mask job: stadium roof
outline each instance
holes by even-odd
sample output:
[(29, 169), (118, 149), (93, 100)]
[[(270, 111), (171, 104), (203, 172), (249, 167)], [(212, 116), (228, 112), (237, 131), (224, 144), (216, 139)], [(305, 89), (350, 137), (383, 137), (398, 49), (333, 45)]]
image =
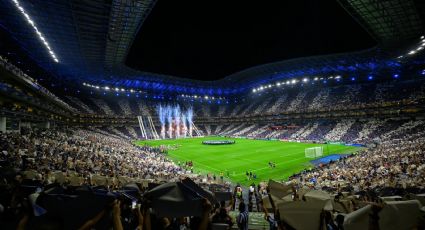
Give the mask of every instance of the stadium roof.
[(424, 9), (425, 5), (423, 1), (405, 0), (385, 0), (381, 1), (377, 0), (338, 0), (343, 7), (380, 43), (387, 44), (402, 42), (416, 37), (422, 35), (424, 29), (422, 19), (424, 15)]
[(370, 0), (339, 0), (340, 4), (379, 42), (378, 47), (360, 52), (312, 57), (284, 61), (253, 67), (231, 75), (221, 80), (212, 82), (201, 82), (172, 76), (143, 72), (129, 68), (124, 63), (126, 57), (138, 31), (155, 4), (156, 0), (31, 0), (5, 0), (0, 2), (0, 24), (20, 45), (37, 64), (60, 80), (70, 81), (78, 83), (87, 82), (105, 85), (130, 87), (191, 93), (226, 94), (236, 93), (247, 89), (254, 83), (281, 77), (295, 77), (299, 75), (357, 71), (377, 71), (381, 68), (397, 68), (404, 64), (394, 58), (406, 52), (402, 48), (419, 38), (423, 32), (424, 3), (420, 1), (406, 0), (388, 0), (384, 1)]

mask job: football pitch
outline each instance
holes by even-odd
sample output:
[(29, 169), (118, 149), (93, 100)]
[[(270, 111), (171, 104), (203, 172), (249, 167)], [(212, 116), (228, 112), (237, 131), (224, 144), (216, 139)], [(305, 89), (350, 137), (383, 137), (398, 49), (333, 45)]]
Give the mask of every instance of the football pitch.
[[(210, 173), (215, 174), (218, 179), (221, 172), (233, 182), (247, 185), (253, 182), (265, 181), (269, 179), (281, 180), (285, 180), (290, 176), (303, 170), (314, 166), (309, 162), (313, 159), (305, 157), (305, 149), (311, 147), (323, 146), (323, 156), (334, 154), (345, 154), (357, 151), (359, 148), (350, 146), (330, 144), (313, 144), (307, 143), (285, 142), (274, 140), (257, 140), (233, 138), (215, 137), (172, 139), (159, 140), (137, 141), (136, 144), (141, 145), (157, 146), (162, 145), (173, 145), (178, 147), (168, 151), (168, 157), (177, 163), (179, 162), (183, 164), (187, 161), (192, 161), (195, 173), (205, 174)], [(226, 145), (205, 145), (201, 142), (206, 140), (234, 140), (236, 144)], [(248, 181), (246, 174), (247, 170), (257, 174), (257, 179)], [(276, 168), (270, 168), (268, 162), (275, 162)]]

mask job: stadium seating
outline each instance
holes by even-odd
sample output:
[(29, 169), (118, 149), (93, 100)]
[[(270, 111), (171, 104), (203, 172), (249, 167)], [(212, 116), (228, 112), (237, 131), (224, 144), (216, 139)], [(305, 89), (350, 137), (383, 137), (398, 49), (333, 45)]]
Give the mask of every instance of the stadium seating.
[[(285, 197), (275, 197), (275, 187), (262, 181), (252, 194), (245, 198), (251, 211), (249, 225), (251, 229), (261, 229), (268, 224), (262, 217), (263, 207), (269, 211), (267, 201), (271, 196), (278, 208), (285, 211), (280, 216), (281, 223), (288, 226), (304, 227), (291, 213), (309, 210), (302, 218), (326, 216), (331, 209), (336, 213), (335, 218), (327, 219), (335, 223), (339, 221), (338, 215), (345, 216), (342, 224), (346, 229), (355, 228), (364, 222), (352, 221), (365, 210), (372, 210), (360, 204), (361, 200), (368, 199), (372, 207), (385, 210), (379, 213), (382, 217), (381, 226), (387, 226), (389, 215), (395, 215), (375, 200), (381, 200), (387, 204), (405, 208), (416, 214), (423, 203), (425, 162), (423, 152), (425, 148), (425, 121), (419, 117), (415, 119), (400, 113), (404, 106), (416, 109), (423, 101), (424, 82), (397, 82), (377, 84), (371, 83), (332, 87), (300, 91), (295, 89), (281, 94), (264, 95), (236, 105), (180, 104), (185, 107), (193, 106), (196, 114), (196, 125), (206, 135), (213, 135), (310, 142), (341, 142), (359, 144), (369, 147), (351, 156), (292, 175), (289, 179), (290, 189)], [(92, 122), (90, 126), (79, 125), (68, 129), (57, 128), (45, 129), (26, 127), (20, 133), (2, 133), (0, 137), (0, 165), (19, 172), (16, 177), (19, 183), (6, 190), (6, 194), (13, 194), (13, 188), (29, 188), (35, 184), (47, 196), (52, 186), (56, 189), (61, 188), (61, 196), (89, 187), (97, 194), (106, 189), (110, 191), (120, 191), (130, 184), (137, 183), (142, 191), (148, 190), (149, 184), (181, 181), (188, 176), (198, 185), (204, 188), (211, 186), (224, 192), (231, 192), (230, 182), (223, 184), (209, 176), (196, 174), (191, 169), (168, 160), (161, 147), (137, 147), (131, 142), (143, 137), (135, 117), (139, 115), (155, 119), (157, 102), (136, 100), (124, 97), (117, 100), (109, 97), (73, 95), (60, 95), (59, 100), (69, 104), (84, 122)], [(2, 112), (22, 115), (45, 116), (49, 111), (62, 112), (56, 104), (46, 104), (39, 96), (31, 94), (27, 89), (18, 87), (6, 82), (1, 82), (1, 91), (10, 97), (21, 98), (19, 106), (2, 100)], [(386, 112), (372, 117), (366, 116), (361, 112), (368, 109), (382, 108)], [(323, 206), (315, 209), (317, 203), (308, 199), (323, 199), (331, 201), (322, 212)], [(238, 214), (238, 206), (241, 202), (234, 197), (233, 211), (227, 213), (232, 217)], [(15, 180), (1, 174), (10, 185)], [(315, 193), (309, 190), (320, 191), (322, 198), (317, 198)], [(315, 117), (304, 117), (299, 115), (313, 113)], [(212, 226), (217, 229), (221, 226), (213, 221)], [(267, 115), (272, 115), (273, 119), (264, 119)], [(282, 184), (283, 188), (288, 188), (288, 184)], [(348, 115), (354, 111), (357, 116)], [(85, 222), (81, 219), (75, 225)], [(156, 124), (157, 133), (161, 128)], [(400, 93), (392, 93), (397, 88)], [(15, 215), (13, 221), (20, 220)], [(365, 96), (371, 92), (373, 96)]]
[[(289, 116), (293, 116), (301, 114), (310, 114), (316, 112), (320, 112), (321, 116), (329, 117), (332, 112), (340, 114), (349, 113), (360, 113), (367, 109), (379, 108), (381, 109), (388, 108), (387, 113), (396, 113), (398, 108), (402, 106), (411, 106), (424, 98), (425, 80), (418, 80), (416, 81), (399, 81), (388, 83), (365, 83), (353, 85), (347, 85), (335, 86), (318, 89), (311, 88), (303, 89), (289, 89), (281, 94), (274, 94), (260, 96), (252, 95), (249, 99), (236, 104), (214, 104), (194, 103), (193, 106), (195, 113), (195, 117), (202, 120), (217, 117), (224, 119), (229, 118), (254, 117), (265, 115), (274, 115), (285, 114)], [(62, 95), (61, 99), (66, 102), (81, 114), (88, 114), (106, 116), (118, 118), (123, 117), (150, 116), (156, 119), (156, 108), (158, 103), (151, 101), (147, 101), (137, 100), (133, 98), (120, 98), (117, 102), (113, 96), (103, 97), (99, 95)], [(180, 103), (184, 107), (190, 106)]]
[[(264, 229), (269, 223), (263, 218), (271, 213), (285, 229), (317, 229), (321, 221), (333, 225), (341, 225), (337, 229), (358, 229), (365, 226), (370, 222), (378, 222), (384, 229), (401, 229), (400, 226), (412, 228), (419, 226), (423, 228), (424, 224), (416, 219), (422, 217), (425, 189), (425, 122), (423, 115), (425, 92), (425, 79), (414, 79), (338, 84), (318, 87), (312, 86), (292, 87), (255, 94), (247, 93), (231, 103), (202, 102), (172, 99), (160, 100), (94, 92), (68, 91), (51, 92), (0, 55), (1, 78), (0, 83), (0, 118), (8, 118), (7, 132), (0, 134), (0, 227), (13, 228), (29, 214), (36, 216), (45, 210), (52, 210), (64, 200), (88, 196), (95, 210), (89, 210), (92, 217), (105, 206), (118, 209), (116, 203), (137, 200), (147, 191), (158, 185), (173, 190), (173, 195), (155, 194), (149, 202), (159, 202), (191, 198), (181, 203), (182, 207), (191, 203), (198, 207), (196, 215), (202, 215), (205, 210), (211, 214), (208, 219), (212, 229), (228, 228), (239, 211), (239, 205), (245, 201), (249, 210), (249, 229)], [(135, 145), (133, 141), (147, 138), (141, 129), (136, 116), (152, 119), (152, 130), (147, 131), (150, 135), (155, 132), (160, 133), (161, 129), (157, 116), (157, 109), (160, 104), (174, 104), (184, 108), (193, 108), (196, 126), (202, 135), (258, 139), (273, 139), (285, 141), (314, 143), (339, 142), (363, 146), (357, 153), (326, 164), (321, 164), (293, 175), (285, 182), (263, 181), (256, 185), (253, 192), (238, 198), (236, 190), (238, 185), (197, 172), (185, 163), (172, 161), (165, 155), (169, 146), (152, 147)], [(223, 203), (215, 202), (219, 195), (209, 196), (206, 190), (223, 193), (230, 198)], [(70, 230), (85, 224), (88, 219), (74, 218), (78, 221), (67, 222)], [(41, 197), (30, 204), (28, 200), (34, 194)], [(149, 208), (160, 210), (154, 203), (149, 203)], [(169, 220), (178, 225), (178, 215)], [(123, 210), (131, 223), (134, 217)], [(315, 221), (304, 222), (302, 218), (311, 218)], [(214, 197), (206, 202), (199, 194), (203, 197)], [(65, 202), (65, 206), (71, 210), (73, 206)], [(412, 215), (407, 216), (400, 210), (404, 210)], [(81, 208), (85, 202), (77, 201)], [(30, 206), (35, 210), (22, 210)], [(103, 200), (95, 205), (97, 199)]]

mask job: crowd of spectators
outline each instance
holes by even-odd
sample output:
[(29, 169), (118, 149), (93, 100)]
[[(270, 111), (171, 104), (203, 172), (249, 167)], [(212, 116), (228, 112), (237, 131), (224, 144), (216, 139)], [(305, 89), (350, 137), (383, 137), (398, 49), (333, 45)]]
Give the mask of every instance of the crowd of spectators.
[[(204, 118), (215, 117), (221, 117), (258, 116), (266, 114), (295, 113), (342, 111), (381, 107), (386, 107), (404, 105), (412, 105), (425, 98), (424, 90), (425, 84), (424, 80), (418, 80), (414, 81), (398, 81), (387, 83), (376, 83), (372, 82), (352, 85), (341, 85), (322, 88), (290, 88), (278, 94), (249, 95), (237, 104), (217, 103), (194, 103), (190, 105), (194, 108), (195, 116)], [(122, 98), (110, 97), (98, 94), (93, 94), (87, 95), (82, 93), (80, 94), (61, 95), (64, 101), (83, 114), (88, 114), (105, 115), (114, 117), (125, 116), (135, 116), (139, 115), (150, 116), (155, 116), (156, 107), (159, 102), (150, 100), (142, 101), (137, 98), (128, 97)], [(184, 107), (188, 102), (182, 101), (178, 103)]]
[[(30, 87), (41, 92), (41, 93), (45, 95), (63, 107), (65, 107), (70, 110), (74, 110), (73, 109), (61, 99), (52, 93), (47, 89), (39, 84), (36, 79), (33, 78), (29, 76), (23, 71), (19, 68), (9, 62), (7, 58), (0, 55), (0, 66), (6, 70), (10, 72), (19, 79)], [(11, 85), (7, 84), (4, 85), (7, 86), (11, 88), (13, 88)], [(24, 93), (28, 96), (30, 96), (30, 94), (28, 93)], [(18, 90), (18, 91), (22, 92), (23, 90), (22, 89)]]
[[(7, 226), (27, 226), (34, 221), (61, 226), (68, 225), (72, 228), (97, 225), (120, 226), (126, 229), (133, 228), (160, 229), (197, 229), (208, 226), (224, 224), (228, 227), (237, 226), (246, 230), (249, 216), (248, 212), (265, 211), (265, 219), (275, 228), (279, 227), (278, 209), (272, 210), (265, 208), (264, 198), (269, 196), (270, 184), (262, 183), (257, 187), (253, 185), (248, 190), (249, 197), (235, 196), (230, 203), (222, 202), (216, 203), (204, 200), (198, 215), (181, 218), (176, 216), (165, 218), (157, 216), (152, 211), (152, 204), (143, 203), (135, 209), (128, 199), (123, 199), (124, 195), (116, 195), (102, 201), (105, 208), (95, 210), (81, 217), (72, 224), (61, 214), (59, 222), (40, 220), (44, 215), (37, 211), (27, 212), (39, 206), (52, 210), (44, 196), (50, 197), (49, 193), (57, 193), (58, 185), (62, 193), (75, 195), (76, 191), (85, 187), (93, 193), (112, 192), (119, 194), (129, 184), (136, 182), (137, 197), (149, 190), (149, 183), (179, 183), (189, 175), (202, 188), (210, 188), (208, 182), (167, 159), (166, 149), (135, 145), (127, 139), (100, 131), (75, 128), (65, 128), (61, 130), (57, 129), (38, 130), (22, 129), (20, 133), (1, 133), (0, 138), (0, 159), (2, 182), (2, 192), (0, 196), (0, 220)], [(420, 120), (405, 122), (399, 121), (390, 129), (384, 129), (384, 134), (378, 130), (369, 132), (379, 137), (376, 146), (364, 150), (354, 155), (293, 175), (290, 179), (294, 191), (311, 190), (322, 190), (337, 194), (343, 192), (357, 194), (367, 191), (390, 191), (387, 195), (401, 195), (409, 193), (421, 193), (425, 191), (425, 158), (423, 152), (425, 148), (425, 123)], [(27, 198), (34, 193), (41, 194), (36, 203)], [(226, 186), (214, 190), (230, 191), (230, 186)], [(280, 229), (291, 229), (287, 222)], [(237, 214), (230, 215), (232, 209), (239, 210)], [(172, 193), (172, 197), (185, 192)], [(347, 130), (359, 132), (359, 128)], [(336, 224), (333, 218), (327, 220)], [(102, 222), (103, 217), (109, 220)], [(12, 221), (7, 221), (12, 216)]]
[[(181, 167), (168, 159), (163, 148), (134, 145), (128, 136), (136, 137), (136, 129), (120, 126), (103, 129), (68, 127), (61, 129), (34, 130), (21, 128), (20, 132), (0, 133), (0, 226), (5, 228), (32, 229), (89, 229), (93, 228), (136, 229), (205, 229), (224, 224), (224, 228), (237, 227), (241, 229), (248, 229), (249, 211), (265, 211), (264, 219), (270, 223), (270, 229), (291, 229), (295, 226), (279, 218), (283, 211), (276, 204), (271, 207), (264, 203), (268, 198), (272, 204), (272, 185), (264, 182), (249, 188), (248, 197), (236, 195), (229, 201), (214, 202), (204, 197), (199, 201), (201, 190), (194, 192), (196, 186), (213, 191), (229, 192), (230, 184), (214, 185), (209, 178), (194, 174), (193, 167)], [(206, 133), (266, 138), (293, 139), (297, 141), (344, 141), (354, 143), (368, 144), (369, 148), (331, 163), (303, 171), (290, 177), (292, 201), (303, 200), (302, 190), (321, 190), (341, 197), (342, 193), (367, 195), (368, 199), (372, 198), (374, 207), (383, 208), (370, 193), (378, 193), (382, 195), (401, 195), (425, 193), (425, 124), (422, 120), (384, 119), (364, 118), (364, 120), (326, 119), (296, 121), (292, 124), (285, 124), (292, 129), (270, 129), (269, 125), (237, 123), (229, 125), (205, 126)], [(275, 114), (289, 111), (295, 113), (318, 111), (328, 111), (391, 106), (395, 104), (411, 105), (424, 98), (424, 82), (406, 82), (383, 84), (369, 84), (318, 89), (309, 89), (305, 92), (294, 90), (274, 98), (258, 98), (235, 106), (196, 104), (195, 109), (202, 117), (214, 117), (217, 111), (220, 116), (261, 115), (263, 111)], [(155, 114), (154, 103), (122, 99), (120, 103), (102, 98), (80, 98), (67, 96), (65, 101), (83, 113), (104, 113), (110, 116), (120, 115), (131, 116), (134, 110), (146, 115)], [(155, 204), (143, 199), (144, 192), (164, 195), (168, 189), (174, 191), (165, 198), (184, 203), (190, 197), (198, 200), (187, 205), (198, 205), (195, 215), (162, 217), (155, 212)], [(27, 91), (6, 82), (0, 82), (0, 91), (12, 98), (17, 97), (30, 101), (35, 107), (56, 110), (52, 105), (32, 95)], [(49, 96), (60, 104), (65, 103), (40, 86), (35, 81), (0, 57), (0, 65)], [(32, 107), (0, 100), (3, 109), (31, 114)], [(328, 229), (342, 229), (338, 220), (323, 212), (321, 217)], [(156, 185), (174, 183), (174, 187), (156, 191)], [(352, 205), (344, 211), (350, 213), (362, 208)], [(61, 212), (73, 208), (81, 212), (80, 217), (75, 213)], [(188, 177), (192, 178), (196, 185), (181, 183)], [(231, 215), (230, 210), (239, 210), (235, 217)], [(89, 206), (91, 211), (83, 212), (84, 206)], [(52, 207), (63, 202), (64, 208)], [(77, 199), (75, 204), (65, 201)], [(94, 205), (101, 196), (106, 197)], [(224, 182), (214, 178), (212, 182)]]
[(385, 141), (376, 147), (364, 150), (357, 154), (344, 158), (332, 163), (306, 171), (294, 176), (293, 179), (298, 180), (301, 184), (318, 188), (328, 187), (336, 190), (342, 187), (346, 187), (356, 192), (367, 189), (372, 189), (380, 187), (415, 188), (425, 189), (425, 158), (423, 153), (425, 149), (425, 136), (420, 136), (413, 135), (402, 138), (402, 140), (395, 140)]
[(375, 146), (362, 150), (356, 154), (350, 155), (328, 164), (313, 168), (294, 175), (290, 178), (299, 188), (306, 187), (316, 189), (321, 189), (334, 192), (339, 192), (343, 191), (355, 193), (370, 190), (379, 191), (386, 188), (390, 188), (394, 191), (409, 191), (413, 193), (423, 193), (425, 190), (425, 155), (423, 154), (425, 150), (425, 122), (418, 120), (399, 124), (396, 129), (379, 132), (379, 143)]
[(79, 176), (86, 178), (93, 174), (110, 177), (122, 176), (133, 177), (138, 177), (148, 179), (165, 178), (169, 175), (178, 175), (183, 173), (179, 167), (169, 160), (155, 148), (147, 147), (137, 147), (127, 140), (109, 136), (99, 133), (79, 129), (75, 131), (62, 131), (54, 130), (32, 131), (22, 134), (15, 133), (1, 134), (1, 148), (2, 152), (1, 159), (18, 168), (24, 171), (33, 170), (39, 173), (39, 177), (47, 179), (52, 171), (74, 172)]
[[(0, 225), (6, 229), (16, 228), (23, 229), (90, 229), (96, 225), (100, 230), (107, 226), (112, 226), (116, 229), (144, 229), (176, 229), (189, 229), (206, 229), (203, 222), (203, 210), (196, 219), (174, 218), (158, 218), (147, 210), (151, 205), (142, 202), (141, 194), (153, 184), (177, 182), (189, 176), (200, 186), (207, 187), (212, 191), (226, 191), (230, 189), (228, 183), (222, 184), (211, 183), (200, 176), (194, 175), (167, 159), (165, 155), (167, 149), (145, 146), (137, 146), (123, 138), (109, 136), (102, 133), (80, 129), (54, 129), (40, 130), (23, 129), (19, 132), (0, 133)], [(61, 203), (63, 199), (70, 199), (75, 198), (74, 211), (83, 212), (83, 216), (65, 211), (72, 203)], [(201, 209), (207, 211), (207, 224), (212, 207), (210, 202), (205, 200)], [(85, 206), (80, 199), (87, 199), (86, 193), (91, 194)], [(146, 223), (142, 219), (152, 218), (145, 215), (152, 216), (153, 223)], [(99, 194), (108, 195), (98, 202)], [(135, 190), (132, 195), (128, 195), (128, 190)], [(136, 208), (132, 202), (139, 202)], [(90, 211), (82, 211), (85, 207)]]
[[(307, 191), (320, 191), (321, 195), (329, 198), (314, 198), (332, 200), (333, 207), (331, 212), (324, 211), (319, 215), (323, 216), (320, 226), (326, 222), (324, 229), (357, 229), (353, 226), (349, 227), (353, 217), (361, 219), (358, 214), (364, 211), (369, 217), (366, 226), (370, 229), (388, 229), (399, 229), (400, 223), (407, 229), (413, 228), (422, 229), (425, 225), (423, 212), (418, 212), (420, 207), (425, 204), (424, 196), (425, 192), (425, 122), (421, 120), (376, 120), (373, 119), (361, 122), (348, 120), (340, 124), (333, 122), (331, 131), (333, 136), (337, 136), (352, 141), (360, 137), (362, 143), (368, 143), (370, 147), (356, 153), (317, 167), (292, 175), (285, 184), (290, 184), (286, 198), (278, 191), (276, 196), (270, 195), (271, 183), (261, 182), (258, 186), (258, 195), (263, 199), (257, 202), (258, 210), (266, 213), (265, 220), (281, 229), (292, 229), (296, 226), (303, 226), (300, 220), (290, 223), (292, 219), (291, 212), (295, 212), (300, 216), (308, 217), (308, 213), (314, 211), (314, 204), (307, 202), (308, 198), (304, 197)], [(277, 204), (269, 210), (265, 209), (264, 201), (268, 202), (269, 198), (280, 204), (284, 203), (289, 206), (281, 206), (282, 211)], [(413, 216), (410, 220), (397, 205), (410, 205), (411, 211), (406, 211)], [(298, 205), (310, 206), (311, 210), (303, 209)], [(326, 141), (326, 135), (319, 135), (323, 138), (314, 140)], [(274, 213), (273, 217), (268, 217), (270, 212)], [(394, 211), (389, 218), (390, 209)], [(285, 209), (290, 206), (294, 209)], [(321, 129), (320, 125), (316, 128)], [(392, 223), (389, 219), (393, 219)]]

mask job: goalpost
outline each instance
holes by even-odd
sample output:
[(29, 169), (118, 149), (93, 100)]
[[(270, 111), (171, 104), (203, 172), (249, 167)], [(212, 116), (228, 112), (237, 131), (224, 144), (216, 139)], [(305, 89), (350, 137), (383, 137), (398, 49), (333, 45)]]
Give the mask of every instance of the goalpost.
[(311, 148), (306, 148), (305, 151), (305, 157), (308, 158), (315, 158), (319, 157), (323, 155), (323, 147), (313, 147)]

